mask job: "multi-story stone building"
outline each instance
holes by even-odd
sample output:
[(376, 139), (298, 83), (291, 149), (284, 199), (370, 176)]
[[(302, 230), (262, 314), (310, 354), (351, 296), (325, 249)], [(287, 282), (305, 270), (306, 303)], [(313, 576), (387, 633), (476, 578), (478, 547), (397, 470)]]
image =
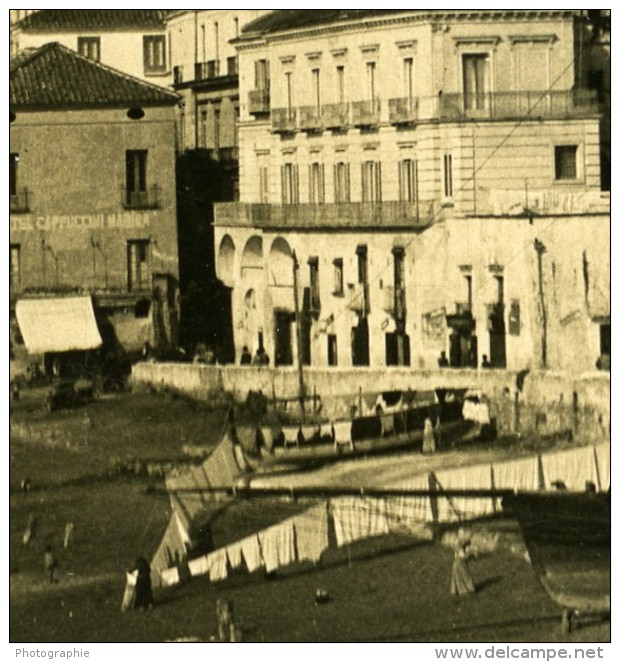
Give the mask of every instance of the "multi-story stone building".
[(10, 292), (12, 312), (20, 300), (33, 298), (50, 300), (78, 295), (90, 295), (104, 343), (131, 351), (140, 350), (146, 341), (163, 348), (175, 344), (178, 322), (178, 271), (175, 172), (175, 108), (180, 98), (174, 93), (113, 70), (54, 42), (38, 49), (24, 51), (11, 61), (10, 82)]
[[(599, 259), (609, 245), (609, 201), (600, 193), (599, 106), (596, 91), (576, 85), (575, 42), (577, 11), (290, 10), (273, 12), (248, 25), (237, 42), (240, 83), (240, 203), (216, 205), (217, 274), (231, 290), (236, 353), (245, 345), (255, 351), (263, 344), (279, 366), (293, 363), (298, 355), (305, 364), (435, 367), (443, 350), (453, 366), (479, 365), (484, 354), (494, 367), (560, 366), (566, 334), (585, 339), (583, 364), (590, 367), (601, 352), (598, 333), (607, 334), (604, 310), (595, 315), (589, 307), (595, 289), (599, 308), (609, 310), (609, 263)], [(560, 276), (588, 293), (578, 303), (569, 287), (560, 286)]]
[(166, 41), (165, 20), (169, 10), (126, 9), (50, 9), (37, 11), (23, 10), (12, 30), (12, 54), (28, 48), (37, 48), (49, 42), (57, 42), (93, 60), (113, 67), (143, 80), (167, 87), (171, 81), (169, 61), (169, 48)]

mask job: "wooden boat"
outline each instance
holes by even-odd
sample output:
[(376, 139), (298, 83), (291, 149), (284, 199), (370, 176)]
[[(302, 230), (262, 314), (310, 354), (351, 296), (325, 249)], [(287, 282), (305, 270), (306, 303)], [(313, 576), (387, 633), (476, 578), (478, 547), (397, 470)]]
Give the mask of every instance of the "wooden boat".
[[(264, 468), (278, 466), (289, 467), (293, 465), (304, 467), (372, 454), (386, 453), (408, 449), (422, 449), (424, 421), (428, 416), (434, 424), (440, 420), (440, 429), (436, 433), (436, 441), (439, 451), (443, 446), (474, 440), (478, 435), (481, 427), (474, 422), (464, 420), (461, 416), (462, 402), (449, 402), (444, 404), (437, 403), (409, 409), (387, 415), (360, 417), (341, 422), (289, 426), (286, 435), (280, 430), (274, 431), (263, 428), (236, 428), (233, 437), (242, 445), (252, 465), (252, 456), (260, 458), (260, 465)], [(344, 425), (348, 433), (341, 437), (339, 431)], [(265, 437), (270, 437), (271, 443), (266, 443)]]
[(611, 506), (609, 493), (582, 492), (578, 493), (561, 490), (556, 492), (518, 493), (504, 497), (503, 506), (505, 511), (517, 519), (536, 575), (547, 594), (563, 609), (563, 629), (569, 633), (574, 627), (576, 614), (586, 612), (607, 614), (610, 610), (611, 574)]

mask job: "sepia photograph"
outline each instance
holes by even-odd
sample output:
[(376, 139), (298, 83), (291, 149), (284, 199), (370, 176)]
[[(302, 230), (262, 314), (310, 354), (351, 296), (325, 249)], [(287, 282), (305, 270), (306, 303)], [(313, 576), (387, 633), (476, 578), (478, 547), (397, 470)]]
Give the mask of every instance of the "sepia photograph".
[[(113, 658), (116, 644), (184, 644), (163, 649), (193, 660), (231, 652), (201, 644), (416, 644), (385, 648), (409, 659), (538, 657), (603, 658), (611, 652), (611, 9), (530, 8), (514, 9), (9, 9), (10, 204), (8, 524), (10, 657)], [(291, 648), (266, 646), (255, 652), (271, 658)]]

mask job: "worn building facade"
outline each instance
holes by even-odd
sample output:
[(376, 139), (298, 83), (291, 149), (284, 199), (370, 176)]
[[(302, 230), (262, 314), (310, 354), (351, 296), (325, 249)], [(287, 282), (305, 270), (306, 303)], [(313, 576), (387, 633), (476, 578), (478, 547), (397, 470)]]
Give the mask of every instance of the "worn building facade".
[[(240, 87), (240, 204), (216, 205), (216, 240), (219, 278), (231, 289), (236, 354), (264, 346), (277, 365), (293, 364), (299, 356), (304, 364), (436, 367), (442, 351), (453, 367), (486, 365), (515, 368), (550, 366), (566, 360), (560, 349), (577, 322), (566, 322), (554, 336), (555, 307), (574, 296), (558, 284), (557, 274), (588, 273), (583, 278), (608, 296), (608, 262), (592, 271), (593, 259), (609, 246), (609, 200), (600, 192), (599, 107), (596, 91), (576, 84), (575, 45), (576, 11), (483, 11), (322, 10), (310, 12), (290, 11), (274, 12), (247, 26), (238, 42)], [(585, 302), (578, 315), (589, 343), (584, 365), (592, 367), (600, 352), (598, 315), (590, 314)], [(544, 299), (554, 277), (554, 302)]]
[(20, 299), (90, 295), (104, 343), (132, 352), (140, 350), (145, 342), (164, 348), (176, 344), (178, 321), (178, 270), (175, 175), (175, 107), (178, 95), (103, 66), (56, 43), (20, 53), (10, 64), (10, 293), (12, 310)]
[(169, 10), (125, 9), (51, 9), (34, 11), (23, 10), (12, 31), (12, 54), (28, 48), (37, 48), (49, 42), (57, 42), (93, 60), (107, 65), (146, 81), (167, 87), (171, 81), (171, 69), (169, 65), (169, 48), (166, 37), (165, 20)]

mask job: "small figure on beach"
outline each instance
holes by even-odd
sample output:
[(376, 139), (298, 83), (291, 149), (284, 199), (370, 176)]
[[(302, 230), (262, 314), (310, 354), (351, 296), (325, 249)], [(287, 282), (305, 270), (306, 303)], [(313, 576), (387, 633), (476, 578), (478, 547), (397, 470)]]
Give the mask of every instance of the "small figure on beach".
[(47, 545), (44, 550), (44, 569), (48, 576), (50, 583), (58, 583), (58, 562), (53, 553), (52, 547), (49, 545)]
[(471, 548), (471, 535), (466, 529), (462, 528), (458, 530), (455, 547), (450, 586), (450, 594), (457, 596), (462, 596), (475, 593), (475, 586), (469, 568), (469, 560), (473, 555)]
[(435, 453), (435, 433), (433, 424), (430, 417), (426, 417), (424, 423), (422, 453)]

